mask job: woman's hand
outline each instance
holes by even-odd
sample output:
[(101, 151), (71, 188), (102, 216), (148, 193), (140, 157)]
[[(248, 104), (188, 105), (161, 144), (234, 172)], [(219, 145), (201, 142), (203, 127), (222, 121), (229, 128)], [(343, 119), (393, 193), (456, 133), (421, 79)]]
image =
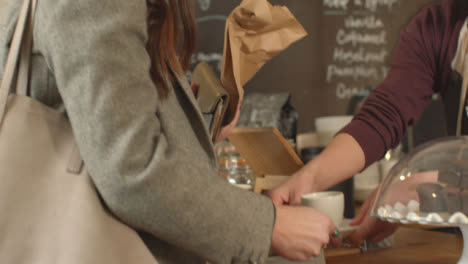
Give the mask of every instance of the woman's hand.
[(366, 239), (374, 243), (378, 242), (389, 236), (395, 232), (399, 224), (394, 224), (387, 222), (382, 221), (376, 218), (369, 216), (370, 211), (373, 203), (376, 197), (377, 192), (378, 188), (376, 188), (368, 197), (362, 206), (357, 216), (351, 221), (350, 225), (360, 225), (358, 229), (352, 233), (349, 237), (346, 238), (346, 241), (355, 244), (362, 244)]
[(305, 261), (313, 257), (320, 255), (321, 249), (330, 242), (330, 234), (334, 233), (335, 227), (331, 219), (326, 215), (312, 208), (276, 205), (276, 222), (273, 230), (272, 243), (272, 250), (277, 254), (292, 261)]

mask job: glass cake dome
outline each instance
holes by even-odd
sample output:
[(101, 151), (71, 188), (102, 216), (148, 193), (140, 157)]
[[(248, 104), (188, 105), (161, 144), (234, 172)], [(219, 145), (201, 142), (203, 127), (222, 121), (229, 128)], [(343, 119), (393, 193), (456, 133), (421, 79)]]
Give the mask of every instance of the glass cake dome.
[(431, 141), (415, 149), (398, 162), (385, 177), (380, 186), (370, 215), (386, 221), (405, 224), (409, 223), (413, 224), (447, 226), (458, 226), (462, 231), (464, 238), (464, 252), (459, 263), (468, 263), (468, 136), (448, 137)]

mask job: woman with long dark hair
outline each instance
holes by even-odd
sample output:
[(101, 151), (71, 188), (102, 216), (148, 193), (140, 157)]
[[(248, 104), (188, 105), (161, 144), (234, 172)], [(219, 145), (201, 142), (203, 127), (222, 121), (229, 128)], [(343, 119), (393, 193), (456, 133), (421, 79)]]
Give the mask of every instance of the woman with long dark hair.
[[(66, 111), (71, 123), (80, 153), (103, 202), (116, 217), (138, 231), (142, 238), (159, 263), (223, 263), (264, 262), (271, 249), (290, 259), (304, 260), (318, 254), (321, 247), (329, 241), (329, 235), (334, 229), (331, 219), (309, 208), (274, 206), (268, 198), (233, 187), (217, 176), (215, 156), (211, 142), (195, 99), (185, 78), (195, 44), (195, 27), (192, 1), (177, 0), (39, 0), (36, 13), (30, 91), (32, 97), (54, 108)], [(3, 66), (21, 1), (5, 0), (0, 4), (0, 61)]]

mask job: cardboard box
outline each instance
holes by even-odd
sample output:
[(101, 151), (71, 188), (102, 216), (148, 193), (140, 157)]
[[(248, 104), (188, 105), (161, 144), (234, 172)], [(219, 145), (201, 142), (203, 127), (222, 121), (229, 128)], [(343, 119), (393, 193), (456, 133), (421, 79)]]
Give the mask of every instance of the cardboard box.
[(270, 127), (253, 127), (251, 128), (235, 128), (233, 132), (229, 137), (231, 144), (233, 144), (242, 157), (244, 157), (254, 173), (256, 178), (255, 182), (255, 192), (259, 193), (272, 188), (280, 184), (296, 171), (303, 167), (304, 164), (291, 146), (276, 128)]

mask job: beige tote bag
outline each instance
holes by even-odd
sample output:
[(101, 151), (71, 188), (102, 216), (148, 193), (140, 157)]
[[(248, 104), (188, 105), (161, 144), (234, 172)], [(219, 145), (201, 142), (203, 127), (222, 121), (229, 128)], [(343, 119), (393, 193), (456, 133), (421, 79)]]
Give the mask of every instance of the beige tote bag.
[[(25, 93), (27, 85), (33, 18), (36, 0), (25, 0), (15, 31), (0, 88), (0, 182), (0, 264), (55, 264), (78, 264), (136, 263), (153, 264), (157, 262), (136, 232), (115, 219), (103, 209), (95, 189), (76, 149), (70, 123), (64, 115), (24, 95), (18, 94), (8, 94), (11, 86), (15, 85), (19, 93)], [(19, 53), (21, 58), (16, 85), (14, 83), (15, 70)]]

